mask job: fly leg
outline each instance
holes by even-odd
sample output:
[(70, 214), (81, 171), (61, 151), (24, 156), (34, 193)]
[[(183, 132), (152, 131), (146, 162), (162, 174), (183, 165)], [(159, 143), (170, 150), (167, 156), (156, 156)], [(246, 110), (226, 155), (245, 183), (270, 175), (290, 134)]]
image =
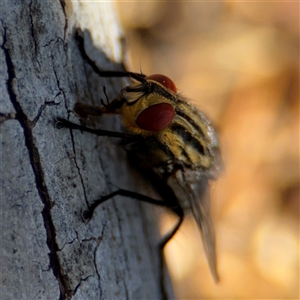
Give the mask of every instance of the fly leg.
[(134, 199), (140, 201), (147, 203), (156, 205), (168, 208), (178, 215), (179, 218), (174, 228), (169, 231), (163, 238), (160, 242), (158, 246), (159, 256), (159, 281), (161, 293), (161, 299), (165, 300), (169, 299), (168, 293), (166, 287), (165, 278), (166, 280), (165, 268), (164, 249), (165, 245), (169, 242), (176, 233), (180, 227), (183, 221), (184, 217), (184, 213), (182, 208), (178, 205), (174, 206), (172, 202), (161, 200), (157, 200), (142, 194), (122, 189), (119, 189), (111, 193), (100, 198), (92, 203), (88, 210), (84, 211), (83, 216), (85, 219), (89, 219), (92, 217), (93, 213), (97, 207), (106, 201), (116, 196), (121, 196)]
[(90, 207), (84, 212), (83, 216), (85, 219), (89, 219), (92, 217), (93, 213), (98, 206), (108, 200), (116, 196), (121, 196), (134, 199), (139, 201), (156, 205), (166, 207), (167, 205), (166, 201), (161, 200), (157, 200), (142, 194), (135, 192), (122, 189), (119, 189), (94, 201)]
[(77, 30), (75, 36), (80, 51), (82, 56), (90, 66), (91, 66), (95, 73), (96, 73), (101, 77), (130, 77), (139, 81), (142, 81), (147, 77), (143, 74), (138, 73), (123, 71), (110, 71), (102, 70), (98, 68), (94, 61), (89, 57), (85, 51), (84, 44), (83, 33), (79, 30)]
[(166, 270), (164, 254), (164, 248), (166, 245), (172, 238), (176, 233), (180, 227), (184, 219), (184, 212), (182, 208), (178, 205), (177, 207), (170, 207), (170, 208), (179, 218), (173, 229), (172, 229), (164, 236), (159, 244), (159, 253), (160, 273), (160, 282), (162, 297), (163, 300), (169, 299), (165, 281), (166, 281), (166, 277), (165, 270)]
[(159, 281), (161, 293), (161, 299), (165, 300), (170, 299), (170, 296), (167, 287), (167, 275), (164, 254), (164, 249), (166, 245), (173, 237), (176, 233), (180, 227), (184, 219), (184, 211), (179, 202), (174, 192), (171, 187), (154, 172), (150, 170), (143, 170), (141, 173), (146, 180), (151, 183), (153, 187), (163, 200), (160, 205), (166, 207), (176, 215), (178, 216), (178, 220), (174, 225), (172, 229), (165, 234), (158, 245), (159, 269)]
[(59, 117), (56, 118), (55, 126), (57, 129), (66, 128), (79, 130), (87, 132), (94, 134), (98, 136), (104, 136), (120, 138), (125, 139), (134, 139), (138, 138), (134, 135), (124, 133), (98, 129), (94, 129), (80, 125)]

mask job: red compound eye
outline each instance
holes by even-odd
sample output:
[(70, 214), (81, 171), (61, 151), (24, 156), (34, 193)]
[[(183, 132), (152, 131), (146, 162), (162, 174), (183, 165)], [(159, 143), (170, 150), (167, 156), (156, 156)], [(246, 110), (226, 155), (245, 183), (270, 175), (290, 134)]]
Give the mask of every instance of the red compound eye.
[(148, 78), (146, 79), (150, 79), (155, 81), (161, 84), (165, 87), (171, 90), (176, 93), (177, 91), (177, 89), (174, 83), (171, 79), (164, 75), (160, 74), (154, 74), (146, 77)]
[(136, 120), (136, 124), (142, 129), (149, 131), (156, 132), (154, 131), (159, 131), (167, 127), (173, 119), (175, 114), (175, 110), (174, 110), (173, 106), (167, 103), (160, 103), (151, 106), (147, 108), (139, 114)]

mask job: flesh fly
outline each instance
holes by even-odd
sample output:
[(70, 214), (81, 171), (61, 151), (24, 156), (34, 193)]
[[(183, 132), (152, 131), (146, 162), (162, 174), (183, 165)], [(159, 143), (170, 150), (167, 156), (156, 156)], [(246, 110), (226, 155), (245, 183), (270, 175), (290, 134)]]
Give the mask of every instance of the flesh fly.
[(76, 113), (85, 118), (89, 115), (120, 114), (124, 128), (124, 132), (114, 132), (89, 128), (75, 124), (58, 117), (58, 126), (79, 129), (102, 136), (107, 136), (121, 138), (127, 152), (130, 162), (141, 171), (144, 176), (149, 179), (162, 198), (161, 200), (156, 200), (144, 195), (120, 189), (95, 201), (86, 213), (85, 217), (90, 217), (97, 206), (115, 195), (119, 195), (158, 205), (168, 207), (180, 218), (174, 227), (162, 240), (159, 246), (161, 257), (161, 265), (163, 260), (163, 249), (166, 244), (174, 235), (180, 226), (186, 214), (192, 214), (197, 223), (210, 269), (214, 280), (218, 281), (215, 247), (215, 239), (213, 226), (210, 214), (209, 179), (215, 179), (218, 174), (221, 163), (217, 133), (209, 120), (178, 92), (173, 81), (164, 75), (156, 74), (149, 76), (137, 73), (121, 71), (100, 71), (84, 52), (83, 41), (79, 38), (82, 55), (100, 76), (111, 77), (129, 77), (131, 83), (120, 91), (116, 98), (100, 107), (77, 102), (74, 109)]

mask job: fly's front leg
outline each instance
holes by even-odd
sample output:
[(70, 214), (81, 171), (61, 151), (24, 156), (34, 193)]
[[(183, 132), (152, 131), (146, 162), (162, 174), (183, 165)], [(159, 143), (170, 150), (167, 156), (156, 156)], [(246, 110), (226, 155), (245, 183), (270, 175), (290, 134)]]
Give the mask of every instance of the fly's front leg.
[(147, 77), (143, 74), (133, 72), (123, 71), (113, 71), (101, 70), (95, 63), (87, 54), (85, 51), (84, 44), (83, 34), (79, 28), (76, 32), (75, 37), (77, 41), (78, 46), (82, 56), (86, 61), (93, 69), (95, 73), (102, 77), (130, 77), (135, 79), (139, 81), (146, 78)]

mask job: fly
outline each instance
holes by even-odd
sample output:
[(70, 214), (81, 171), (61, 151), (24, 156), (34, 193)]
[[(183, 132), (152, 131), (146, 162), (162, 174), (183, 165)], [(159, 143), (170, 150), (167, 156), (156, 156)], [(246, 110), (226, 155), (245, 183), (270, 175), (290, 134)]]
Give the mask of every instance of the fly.
[(179, 218), (173, 229), (163, 237), (159, 245), (161, 270), (161, 287), (163, 299), (168, 298), (163, 281), (163, 251), (164, 247), (177, 231), (182, 223), (185, 215), (191, 213), (196, 221), (200, 233), (210, 269), (214, 280), (218, 282), (214, 230), (210, 214), (209, 180), (217, 177), (221, 164), (219, 145), (217, 134), (210, 121), (178, 92), (173, 81), (164, 75), (158, 74), (147, 76), (143, 74), (123, 71), (103, 71), (98, 69), (95, 64), (85, 53), (82, 37), (78, 36), (79, 46), (82, 54), (85, 59), (100, 76), (111, 77), (130, 77), (131, 84), (122, 89), (115, 99), (99, 107), (81, 103), (76, 103), (74, 109), (76, 113), (85, 118), (89, 115), (120, 114), (125, 132), (115, 132), (84, 127), (60, 118), (57, 119), (57, 128), (65, 127), (73, 129), (78, 129), (102, 136), (121, 138), (131, 164), (138, 168), (142, 175), (152, 183), (162, 199), (156, 200), (138, 193), (120, 189), (95, 201), (83, 215), (89, 219), (98, 205), (115, 196), (119, 195), (166, 207), (173, 211)]

